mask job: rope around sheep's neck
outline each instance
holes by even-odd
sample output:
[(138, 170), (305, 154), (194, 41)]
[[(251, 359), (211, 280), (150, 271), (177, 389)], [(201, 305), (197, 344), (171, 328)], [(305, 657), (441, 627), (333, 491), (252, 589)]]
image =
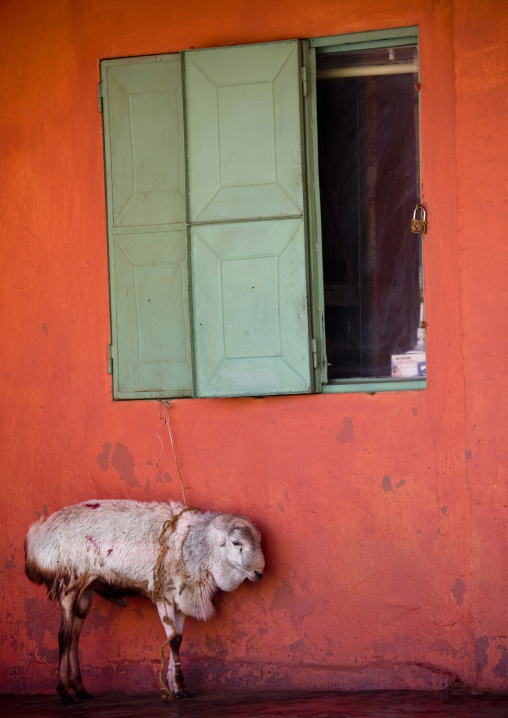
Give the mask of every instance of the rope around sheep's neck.
[[(153, 594), (154, 599), (158, 600), (162, 600), (166, 609), (166, 614), (162, 619), (166, 625), (170, 625), (173, 631), (172, 635), (161, 645), (161, 661), (159, 673), (160, 691), (162, 699), (166, 701), (174, 699), (173, 695), (164, 684), (163, 678), (165, 662), (165, 656), (164, 652), (165, 648), (176, 634), (176, 628), (173, 622), (167, 614), (167, 602), (162, 590), (162, 567), (164, 558), (169, 549), (168, 545), (164, 540), (168, 531), (173, 534), (176, 529), (177, 523), (184, 512), (191, 511), (200, 511), (195, 507), (184, 507), (180, 512), (164, 522), (161, 532), (158, 538), (159, 547), (159, 553), (153, 571), (153, 579), (154, 583)], [(181, 563), (185, 569), (183, 555), (183, 546), (190, 530), (190, 525), (182, 542), (181, 551)], [(188, 578), (187, 571), (185, 571), (185, 577)]]

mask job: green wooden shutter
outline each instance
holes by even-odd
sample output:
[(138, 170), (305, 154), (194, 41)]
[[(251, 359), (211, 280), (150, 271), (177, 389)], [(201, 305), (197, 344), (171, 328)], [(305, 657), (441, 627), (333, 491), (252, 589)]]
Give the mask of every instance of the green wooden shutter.
[(201, 396), (250, 395), (309, 392), (311, 388), (310, 355), (302, 166), (300, 67), (298, 42), (287, 42), (184, 52), (188, 175), (188, 220), (190, 225), (196, 393)]
[(104, 100), (104, 122), (111, 294), (114, 398), (138, 398), (184, 396), (192, 394), (192, 377), (187, 256), (187, 247), (181, 67), (179, 55), (107, 61), (102, 63), (102, 92)]

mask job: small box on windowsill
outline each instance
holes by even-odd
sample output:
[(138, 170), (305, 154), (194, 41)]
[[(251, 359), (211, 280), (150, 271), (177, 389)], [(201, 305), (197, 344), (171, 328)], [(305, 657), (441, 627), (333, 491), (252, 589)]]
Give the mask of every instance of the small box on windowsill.
[(426, 356), (425, 352), (409, 352), (409, 353), (397, 355), (391, 355), (392, 377), (397, 378), (421, 378), (426, 377)]

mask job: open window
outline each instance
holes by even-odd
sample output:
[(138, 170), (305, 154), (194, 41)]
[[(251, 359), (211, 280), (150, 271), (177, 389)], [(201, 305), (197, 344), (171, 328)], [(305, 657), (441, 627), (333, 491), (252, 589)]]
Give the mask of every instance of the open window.
[(335, 388), (387, 383), (393, 388), (404, 384), (404, 380), (425, 381), (426, 371), (421, 236), (410, 232), (410, 220), (420, 196), (418, 48), (416, 35), (368, 41), (353, 36), (315, 41), (316, 99), (319, 193), (324, 315), (328, 384)]
[(105, 148), (112, 321), (111, 356), (114, 398), (154, 398), (188, 396), (227, 396), (302, 393), (340, 387), (383, 381), (399, 387), (406, 383), (397, 376), (397, 359), (423, 347), (418, 328), (423, 318), (420, 238), (409, 233), (409, 222), (419, 195), (417, 43), (406, 29), (402, 38), (383, 39), (379, 47), (342, 43), (336, 38), (185, 51), (181, 54), (102, 61), (101, 68)]

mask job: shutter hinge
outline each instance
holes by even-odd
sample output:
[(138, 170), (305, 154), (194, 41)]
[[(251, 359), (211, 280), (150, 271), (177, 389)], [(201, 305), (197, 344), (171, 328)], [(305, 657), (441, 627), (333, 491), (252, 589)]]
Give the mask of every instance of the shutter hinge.
[(308, 70), (307, 66), (302, 66), (300, 69), (300, 74), (302, 86), (302, 93), (303, 97), (307, 97), (308, 95)]
[(98, 112), (101, 113), (103, 112), (103, 104), (102, 87), (102, 83), (98, 83), (97, 86), (97, 98)]
[(107, 350), (107, 364), (108, 374), (112, 374), (113, 370), (113, 349), (112, 345), (108, 345)]
[(317, 340), (316, 338), (312, 338), (312, 345), (313, 365), (314, 369), (318, 369), (318, 357), (317, 344)]

